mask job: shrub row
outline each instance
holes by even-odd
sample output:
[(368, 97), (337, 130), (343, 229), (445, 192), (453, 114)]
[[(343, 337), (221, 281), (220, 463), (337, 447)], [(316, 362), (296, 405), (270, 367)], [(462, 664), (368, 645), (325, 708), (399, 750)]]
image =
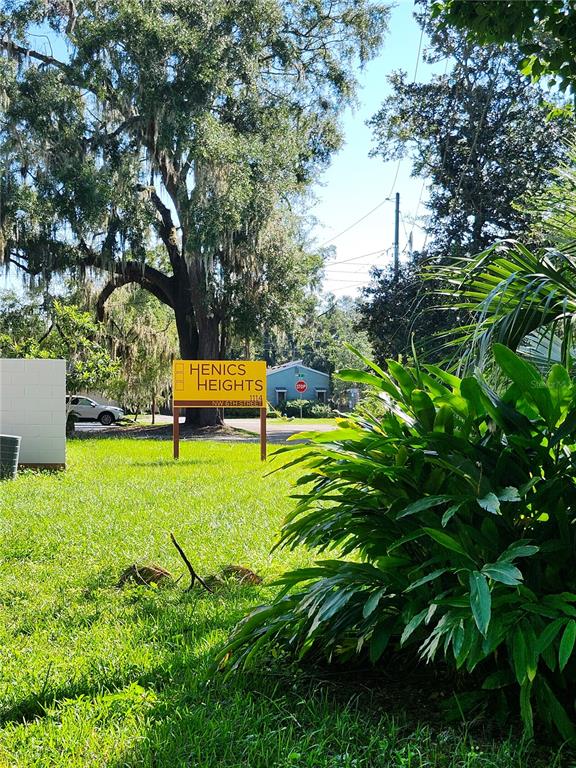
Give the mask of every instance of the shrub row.
[(299, 417), (301, 412), (303, 418), (330, 418), (333, 414), (333, 410), (330, 405), (308, 400), (290, 400), (278, 406), (282, 414), (288, 417)]

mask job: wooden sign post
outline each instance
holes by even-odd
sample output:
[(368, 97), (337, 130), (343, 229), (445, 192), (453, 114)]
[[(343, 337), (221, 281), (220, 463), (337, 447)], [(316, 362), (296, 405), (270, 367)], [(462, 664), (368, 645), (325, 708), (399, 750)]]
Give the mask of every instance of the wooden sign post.
[(195, 407), (238, 408), (258, 408), (260, 413), (260, 432), (261, 460), (265, 461), (267, 453), (266, 438), (266, 363), (262, 361), (183, 360), (173, 360), (173, 459), (179, 459), (179, 417), (181, 408)]

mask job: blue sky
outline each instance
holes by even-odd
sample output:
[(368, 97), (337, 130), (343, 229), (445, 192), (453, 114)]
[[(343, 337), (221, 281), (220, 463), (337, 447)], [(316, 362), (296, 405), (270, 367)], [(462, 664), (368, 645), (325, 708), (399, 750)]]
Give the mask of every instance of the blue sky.
[(390, 200), (344, 235), (331, 239), (376, 206), (390, 194), (400, 193), (402, 219), (400, 226), (400, 251), (406, 247), (409, 232), (413, 230), (414, 247), (421, 245), (424, 238), (422, 229), (413, 223), (414, 217), (421, 218), (425, 211), (426, 192), (421, 179), (411, 178), (411, 163), (408, 157), (399, 166), (397, 161), (385, 162), (380, 158), (369, 158), (369, 152), (373, 145), (371, 131), (365, 123), (378, 109), (383, 99), (391, 92), (386, 77), (394, 70), (403, 69), (413, 78), (417, 66), (417, 81), (428, 81), (434, 72), (444, 72), (445, 64), (426, 65), (421, 58), (427, 43), (426, 36), (422, 41), (422, 50), (418, 58), (421, 31), (413, 16), (414, 0), (400, 0), (392, 10), (388, 31), (381, 52), (360, 74), (359, 106), (353, 111), (347, 110), (344, 119), (345, 146), (333, 160), (330, 167), (319, 180), (314, 191), (318, 201), (312, 212), (318, 222), (313, 231), (318, 245), (330, 240), (336, 249), (336, 255), (327, 265), (324, 290), (337, 296), (354, 295), (368, 282), (370, 266), (383, 266), (392, 260), (392, 251), (361, 258), (355, 257), (392, 248), (394, 236), (394, 200)]

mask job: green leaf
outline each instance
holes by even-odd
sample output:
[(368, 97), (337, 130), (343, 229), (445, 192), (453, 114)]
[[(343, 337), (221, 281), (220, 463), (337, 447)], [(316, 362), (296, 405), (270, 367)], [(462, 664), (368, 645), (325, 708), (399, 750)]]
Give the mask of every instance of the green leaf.
[(512, 652), (513, 664), (516, 677), (519, 684), (522, 685), (527, 678), (528, 672), (528, 651), (526, 642), (524, 636), (520, 627), (516, 627), (512, 639)]
[(464, 502), (460, 502), (449, 507), (444, 513), (442, 517), (441, 522), (442, 527), (445, 527), (455, 514), (464, 506)]
[(507, 585), (516, 586), (523, 580), (522, 574), (517, 567), (509, 563), (497, 563), (485, 565), (482, 569), (482, 573), (494, 580)]
[(556, 408), (560, 408), (563, 403), (570, 398), (572, 391), (572, 383), (568, 371), (561, 364), (553, 364), (547, 378), (547, 385), (551, 393), (554, 404)]
[(421, 529), (412, 532), (399, 539), (397, 539), (389, 546), (388, 551), (389, 553), (394, 551), (405, 544), (415, 540), (425, 535), (427, 530)]
[(467, 377), (462, 380), (460, 389), (462, 397), (466, 400), (469, 405), (469, 408), (473, 416), (480, 416), (486, 414), (486, 407), (483, 393), (477, 381), (474, 377)]
[(521, 358), (506, 346), (496, 343), (493, 347), (494, 358), (502, 370), (521, 390), (527, 398), (533, 402), (541, 416), (550, 424), (554, 421), (554, 411), (551, 394), (544, 380), (536, 368)]
[(397, 514), (396, 519), (400, 519), (405, 517), (425, 510), (439, 505), (448, 501), (452, 500), (452, 497), (445, 495), (437, 495), (435, 496), (426, 496), (410, 504)]
[(576, 640), (576, 621), (570, 619), (567, 624), (561, 639), (558, 656), (560, 671), (563, 671), (571, 656)]
[(444, 547), (463, 555), (470, 559), (471, 559), (462, 546), (458, 541), (448, 534), (446, 532), (431, 528), (423, 527), (422, 531)]
[(526, 387), (534, 383), (544, 385), (544, 380), (536, 368), (521, 358), (508, 347), (499, 343), (495, 343), (493, 347), (494, 358), (504, 373), (525, 392)]
[(358, 349), (348, 342), (344, 342), (344, 346), (348, 349), (360, 359), (368, 367), (375, 371), (378, 376), (385, 376), (385, 374), (381, 367), (379, 366), (372, 360), (359, 351)]
[(400, 640), (400, 645), (404, 645), (405, 643), (417, 628), (422, 624), (426, 617), (428, 613), (428, 607), (422, 611), (414, 616), (412, 618), (405, 627)]
[(393, 360), (386, 359), (386, 365), (390, 374), (395, 378), (401, 389), (404, 395), (408, 400), (413, 390), (417, 387), (416, 383), (408, 371), (399, 363)]
[(419, 422), (427, 431), (433, 431), (436, 414), (436, 410), (432, 401), (428, 394), (424, 391), (420, 389), (415, 389), (412, 393), (411, 398), (413, 410)]
[(455, 391), (459, 391), (461, 382), (460, 378), (443, 370), (442, 368), (432, 364), (426, 364), (424, 367), (427, 372), (435, 376)]
[(533, 724), (533, 714), (531, 702), (531, 698), (532, 682), (526, 679), (521, 686), (520, 695), (520, 708), (522, 720), (526, 731), (527, 738), (532, 738), (534, 733)]
[(385, 625), (378, 625), (374, 631), (370, 641), (370, 649), (369, 653), (371, 662), (374, 663), (380, 658), (387, 646), (391, 635), (390, 629)]
[(444, 432), (444, 433), (452, 435), (454, 431), (454, 416), (453, 409), (449, 406), (443, 403), (438, 411), (435, 418), (433, 427), (434, 431)]
[(442, 568), (436, 570), (432, 572), (412, 583), (407, 587), (405, 591), (409, 592), (437, 578), (441, 575), (451, 570), (447, 568)]
[(485, 576), (478, 571), (472, 571), (469, 576), (470, 596), (470, 605), (476, 625), (483, 636), (486, 636), (491, 616), (491, 593)]
[(315, 616), (307, 634), (309, 638), (316, 630), (321, 623), (325, 622), (333, 616), (346, 605), (353, 595), (352, 591), (341, 589), (323, 601), (317, 611), (315, 604), (310, 608), (308, 612), (309, 617)]
[(381, 598), (386, 592), (386, 586), (374, 592), (366, 602), (363, 608), (362, 614), (364, 618), (368, 618), (373, 612), (376, 609)]
[(342, 428), (326, 431), (321, 431), (315, 432), (309, 431), (301, 432), (288, 436), (289, 441), (306, 439), (315, 443), (328, 443), (352, 440), (362, 440), (365, 436), (361, 430), (353, 428)]
[(540, 635), (537, 641), (537, 652), (540, 654), (544, 652), (551, 644), (560, 630), (565, 624), (565, 619), (556, 619), (547, 625)]
[(573, 439), (576, 432), (576, 409), (572, 409), (566, 416), (563, 421), (552, 435), (550, 441), (550, 448), (554, 448), (558, 444), (568, 438)]
[(512, 486), (508, 486), (501, 490), (498, 494), (498, 498), (500, 501), (513, 502), (517, 502), (521, 501), (521, 497), (519, 493), (518, 489)]
[(333, 375), (340, 380), (366, 384), (376, 389), (384, 391), (391, 395), (394, 399), (404, 402), (400, 392), (392, 383), (388, 378), (382, 378), (376, 375), (368, 373), (364, 371), (348, 369), (341, 369)]
[(528, 543), (529, 540), (519, 540), (508, 547), (498, 558), (498, 562), (510, 562), (519, 557), (526, 557), (535, 554), (539, 551), (539, 547)]
[(494, 514), (498, 514), (500, 511), (500, 505), (498, 497), (492, 492), (490, 492), (482, 498), (477, 499), (477, 503), (478, 503), (480, 507)]
[(576, 737), (576, 730), (570, 718), (548, 685), (543, 676), (540, 676), (537, 680), (538, 686), (542, 696), (543, 702), (543, 706), (550, 715), (549, 719), (558, 730), (562, 737), (567, 741), (573, 741)]

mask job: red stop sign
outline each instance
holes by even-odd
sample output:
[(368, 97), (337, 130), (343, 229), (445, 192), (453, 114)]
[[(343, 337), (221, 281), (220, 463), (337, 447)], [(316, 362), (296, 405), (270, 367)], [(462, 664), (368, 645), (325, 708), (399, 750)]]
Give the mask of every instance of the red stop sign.
[(298, 380), (295, 385), (296, 391), (300, 393), (304, 393), (307, 389), (307, 385), (305, 381), (303, 380)]

